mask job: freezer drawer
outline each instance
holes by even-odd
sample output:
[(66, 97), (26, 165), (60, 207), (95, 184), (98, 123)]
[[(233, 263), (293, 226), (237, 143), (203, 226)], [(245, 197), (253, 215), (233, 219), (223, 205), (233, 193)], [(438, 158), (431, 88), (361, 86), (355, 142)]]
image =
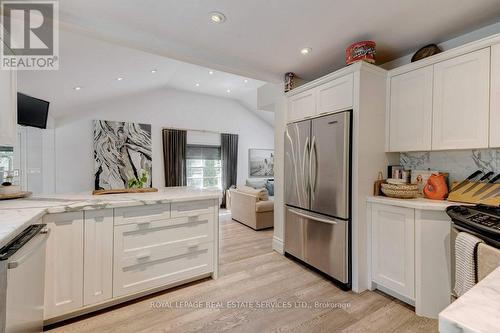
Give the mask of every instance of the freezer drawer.
[(297, 214), (298, 210), (291, 208), (287, 208), (286, 212), (285, 229), (285, 241), (284, 246), (285, 252), (290, 254), (299, 259), (304, 260), (304, 224), (307, 219)]
[(348, 283), (348, 221), (339, 220), (328, 218), (315, 217), (306, 220), (304, 227), (305, 231), (305, 240), (304, 244), (305, 254), (305, 262), (343, 283)]

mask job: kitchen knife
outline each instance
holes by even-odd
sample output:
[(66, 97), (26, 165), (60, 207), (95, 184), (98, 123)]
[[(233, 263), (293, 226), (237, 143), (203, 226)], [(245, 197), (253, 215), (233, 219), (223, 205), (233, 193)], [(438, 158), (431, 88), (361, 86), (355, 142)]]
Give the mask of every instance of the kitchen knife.
[(470, 183), (470, 181), (477, 177), (478, 176), (483, 173), (482, 171), (478, 170), (477, 170), (469, 176), (464, 180), (454, 187), (452, 188), (452, 192), (456, 191), (461, 188), (465, 186)]
[(489, 189), (494, 185), (496, 181), (500, 179), (500, 173), (496, 175), (496, 176), (489, 180), (487, 184), (473, 194), (473, 197), (477, 196), (485, 192)]
[(488, 180), (493, 174), (494, 176), (494, 172), (491, 171), (487, 173), (482, 177), (480, 178), (478, 182), (477, 182), (471, 186), (466, 190), (461, 194), (465, 194), (469, 192), (478, 186), (481, 185), (483, 181)]

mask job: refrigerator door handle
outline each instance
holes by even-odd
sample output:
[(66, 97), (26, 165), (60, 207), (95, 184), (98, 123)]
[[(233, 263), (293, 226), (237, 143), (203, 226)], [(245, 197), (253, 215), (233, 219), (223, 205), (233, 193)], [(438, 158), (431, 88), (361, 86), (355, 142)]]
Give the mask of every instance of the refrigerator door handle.
[[(318, 166), (317, 153), (316, 142), (316, 138), (317, 137), (313, 136), (311, 147), (310, 157), (309, 166), (309, 172), (311, 183), (311, 191), (313, 197), (316, 190), (317, 182)], [(314, 177), (313, 179), (312, 161), (313, 153), (314, 155)]]
[(307, 191), (310, 186), (310, 172), (309, 175), (306, 172), (306, 161), (311, 158), (310, 157), (311, 153), (310, 148), (311, 150), (309, 139), (307, 136), (306, 141), (304, 147), (304, 153), (302, 166), (302, 170), (304, 173), (304, 189)]
[(289, 208), (289, 211), (294, 214), (299, 216), (302, 217), (312, 220), (324, 223), (333, 224), (333, 225), (337, 224), (337, 222), (333, 220), (328, 219), (314, 216), (304, 213), (301, 212), (297, 210)]

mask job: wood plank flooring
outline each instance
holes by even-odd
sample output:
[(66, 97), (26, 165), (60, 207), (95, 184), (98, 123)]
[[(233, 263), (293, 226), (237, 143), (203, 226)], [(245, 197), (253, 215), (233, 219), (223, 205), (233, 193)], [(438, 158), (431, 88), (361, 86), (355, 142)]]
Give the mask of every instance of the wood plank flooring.
[[(122, 333), (189, 332), (374, 332), (437, 332), (437, 321), (416, 316), (412, 308), (397, 300), (378, 292), (366, 292), (359, 294), (342, 291), (333, 284), (314, 272), (272, 251), (272, 229), (257, 232), (230, 219), (230, 215), (222, 215), (220, 222), (220, 276), (218, 280), (207, 279), (169, 290), (74, 320), (49, 330), (51, 332), (95, 333), (118, 332)], [(205, 302), (212, 302), (208, 308)], [(320, 302), (321, 306), (316, 306), (315, 302)]]

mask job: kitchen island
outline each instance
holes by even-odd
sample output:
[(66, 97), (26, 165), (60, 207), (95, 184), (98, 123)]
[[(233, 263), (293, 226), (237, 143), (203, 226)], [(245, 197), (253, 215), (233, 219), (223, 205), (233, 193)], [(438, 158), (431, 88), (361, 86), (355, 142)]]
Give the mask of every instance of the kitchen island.
[(46, 223), (50, 233), (47, 245), (46, 257), (44, 318), (46, 324), (76, 316), (188, 282), (210, 276), (216, 279), (218, 268), (218, 211), (220, 191), (181, 187), (177, 188), (164, 188), (152, 193), (103, 195), (94, 196), (89, 193), (77, 193), (50, 195), (0, 202), (0, 246), (3, 246), (31, 224)]

